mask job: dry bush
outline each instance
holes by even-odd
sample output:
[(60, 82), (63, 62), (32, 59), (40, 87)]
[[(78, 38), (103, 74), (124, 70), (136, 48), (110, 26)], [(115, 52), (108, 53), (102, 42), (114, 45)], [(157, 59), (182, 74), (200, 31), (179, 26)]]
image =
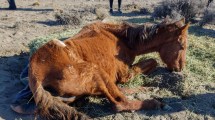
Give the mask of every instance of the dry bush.
[(132, 4), (128, 4), (123, 6), (123, 10), (126, 11), (130, 11), (131, 13), (131, 11), (135, 13), (144, 14), (151, 14), (153, 11), (154, 10), (153, 7), (143, 6), (145, 7), (138, 5), (140, 4), (133, 3)]
[(82, 21), (81, 22), (81, 18), (79, 12), (74, 10), (70, 10), (66, 11), (62, 10), (58, 10), (54, 13), (56, 14), (54, 15), (56, 20), (59, 24), (66, 25), (80, 25)]
[(140, 8), (140, 13), (143, 14), (149, 14), (153, 13), (153, 9), (154, 10), (152, 7), (142, 7), (144, 8)]
[(138, 4), (134, 3), (130, 4), (128, 4), (123, 6), (123, 10), (127, 10), (126, 11), (130, 10), (134, 11), (132, 10), (139, 10), (141, 8)]
[(195, 18), (194, 17), (204, 12), (205, 8), (206, 8), (207, 0), (163, 0), (159, 6), (155, 8), (154, 12), (152, 16), (154, 17), (152, 18), (163, 18), (167, 16), (169, 16), (174, 19), (175, 18), (180, 17), (180, 15), (185, 17), (187, 21), (191, 21)]
[(204, 13), (204, 15), (201, 22), (200, 23), (201, 27), (202, 26), (206, 24), (214, 24), (215, 26), (215, 1), (213, 4), (212, 2)]
[(95, 9), (95, 13), (97, 17), (97, 19), (103, 20), (104, 19), (107, 17), (110, 17), (109, 12), (105, 9), (100, 7)]
[(37, 1), (33, 3), (32, 6), (39, 6), (40, 5), (39, 1)]

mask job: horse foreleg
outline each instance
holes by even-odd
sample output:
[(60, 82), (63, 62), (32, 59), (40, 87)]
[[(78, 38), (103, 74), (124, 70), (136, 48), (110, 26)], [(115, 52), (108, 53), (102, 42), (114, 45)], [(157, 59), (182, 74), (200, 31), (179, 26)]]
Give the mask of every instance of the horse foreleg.
[(157, 64), (156, 60), (152, 59), (148, 59), (143, 61), (142, 61), (133, 65), (131, 69), (132, 69), (132, 74), (137, 75), (142, 73), (143, 74), (148, 74), (154, 70), (156, 68)]
[(119, 89), (115, 83), (114, 84), (114, 80), (111, 81), (111, 78), (104, 72), (101, 73), (103, 74), (97, 75), (96, 80), (97, 81), (99, 85), (100, 91), (102, 91), (105, 96), (113, 103), (115, 104), (115, 107), (117, 111), (130, 111), (134, 110), (149, 109), (154, 109), (162, 107), (162, 104), (156, 100), (144, 100), (146, 101), (132, 100), (133, 101), (127, 100), (127, 99)]
[(127, 111), (140, 110), (144, 109), (145, 110), (157, 109), (163, 107), (163, 104), (158, 101), (153, 99), (149, 100), (140, 101), (138, 100), (127, 100), (127, 99), (122, 93), (116, 85), (116, 84), (110, 82), (106, 85), (107, 89), (105, 92), (106, 96), (110, 99), (109, 100), (115, 104), (115, 107), (116, 111), (120, 112), (121, 111)]
[(122, 75), (121, 74), (120, 79), (116, 80), (120, 83), (125, 83), (127, 82), (134, 77), (139, 74), (148, 74), (154, 70), (156, 68), (157, 64), (156, 60), (152, 59), (147, 59), (149, 60), (146, 60), (139, 62), (135, 64), (130, 68), (129, 72), (124, 75)]

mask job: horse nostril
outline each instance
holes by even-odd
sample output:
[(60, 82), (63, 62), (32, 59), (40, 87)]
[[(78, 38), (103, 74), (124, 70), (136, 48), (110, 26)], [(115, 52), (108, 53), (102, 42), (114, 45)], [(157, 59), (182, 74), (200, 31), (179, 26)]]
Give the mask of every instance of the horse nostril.
[(173, 72), (174, 70), (172, 68), (166, 67), (166, 68), (169, 72)]

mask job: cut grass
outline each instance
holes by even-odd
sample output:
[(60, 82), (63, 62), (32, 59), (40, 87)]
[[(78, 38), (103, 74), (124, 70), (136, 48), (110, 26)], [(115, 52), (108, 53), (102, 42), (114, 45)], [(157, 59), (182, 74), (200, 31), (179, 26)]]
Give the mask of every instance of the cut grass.
[(64, 40), (75, 35), (76, 34), (81, 30), (79, 29), (73, 29), (75, 30), (70, 30), (60, 33), (52, 34), (47, 36), (39, 37), (35, 39), (31, 42), (30, 42), (28, 46), (29, 46), (30, 50), (30, 56), (39, 48), (46, 43), (51, 40), (54, 39)]

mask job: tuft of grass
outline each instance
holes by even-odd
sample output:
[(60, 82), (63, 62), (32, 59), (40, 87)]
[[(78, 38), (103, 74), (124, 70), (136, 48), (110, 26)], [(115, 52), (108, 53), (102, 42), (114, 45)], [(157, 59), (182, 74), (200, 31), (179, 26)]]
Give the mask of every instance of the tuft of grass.
[(58, 10), (60, 11), (56, 11), (54, 15), (55, 18), (58, 23), (64, 25), (81, 25), (82, 21), (80, 16), (81, 16), (79, 12), (75, 10)]
[(97, 17), (97, 19), (103, 20), (104, 19), (107, 17), (110, 17), (109, 13), (106, 9), (102, 8), (96, 8), (95, 11), (95, 13)]
[(33, 3), (32, 6), (39, 6), (40, 5), (39, 1), (37, 1)]
[(73, 29), (75, 30), (71, 30), (65, 31), (61, 33), (52, 34), (47, 36), (39, 37), (35, 39), (31, 42), (30, 42), (28, 46), (29, 46), (30, 50), (30, 56), (39, 48), (46, 43), (51, 40), (57, 38), (55, 39), (64, 40), (70, 37), (71, 37), (76, 34), (81, 30), (79, 29)]
[(129, 80), (129, 82), (122, 84), (121, 84), (118, 86), (125, 87), (134, 88), (138, 86), (147, 85), (152, 84), (153, 83), (153, 79), (146, 76), (147, 75), (139, 74), (141, 75), (137, 75), (133, 77), (133, 78)]

